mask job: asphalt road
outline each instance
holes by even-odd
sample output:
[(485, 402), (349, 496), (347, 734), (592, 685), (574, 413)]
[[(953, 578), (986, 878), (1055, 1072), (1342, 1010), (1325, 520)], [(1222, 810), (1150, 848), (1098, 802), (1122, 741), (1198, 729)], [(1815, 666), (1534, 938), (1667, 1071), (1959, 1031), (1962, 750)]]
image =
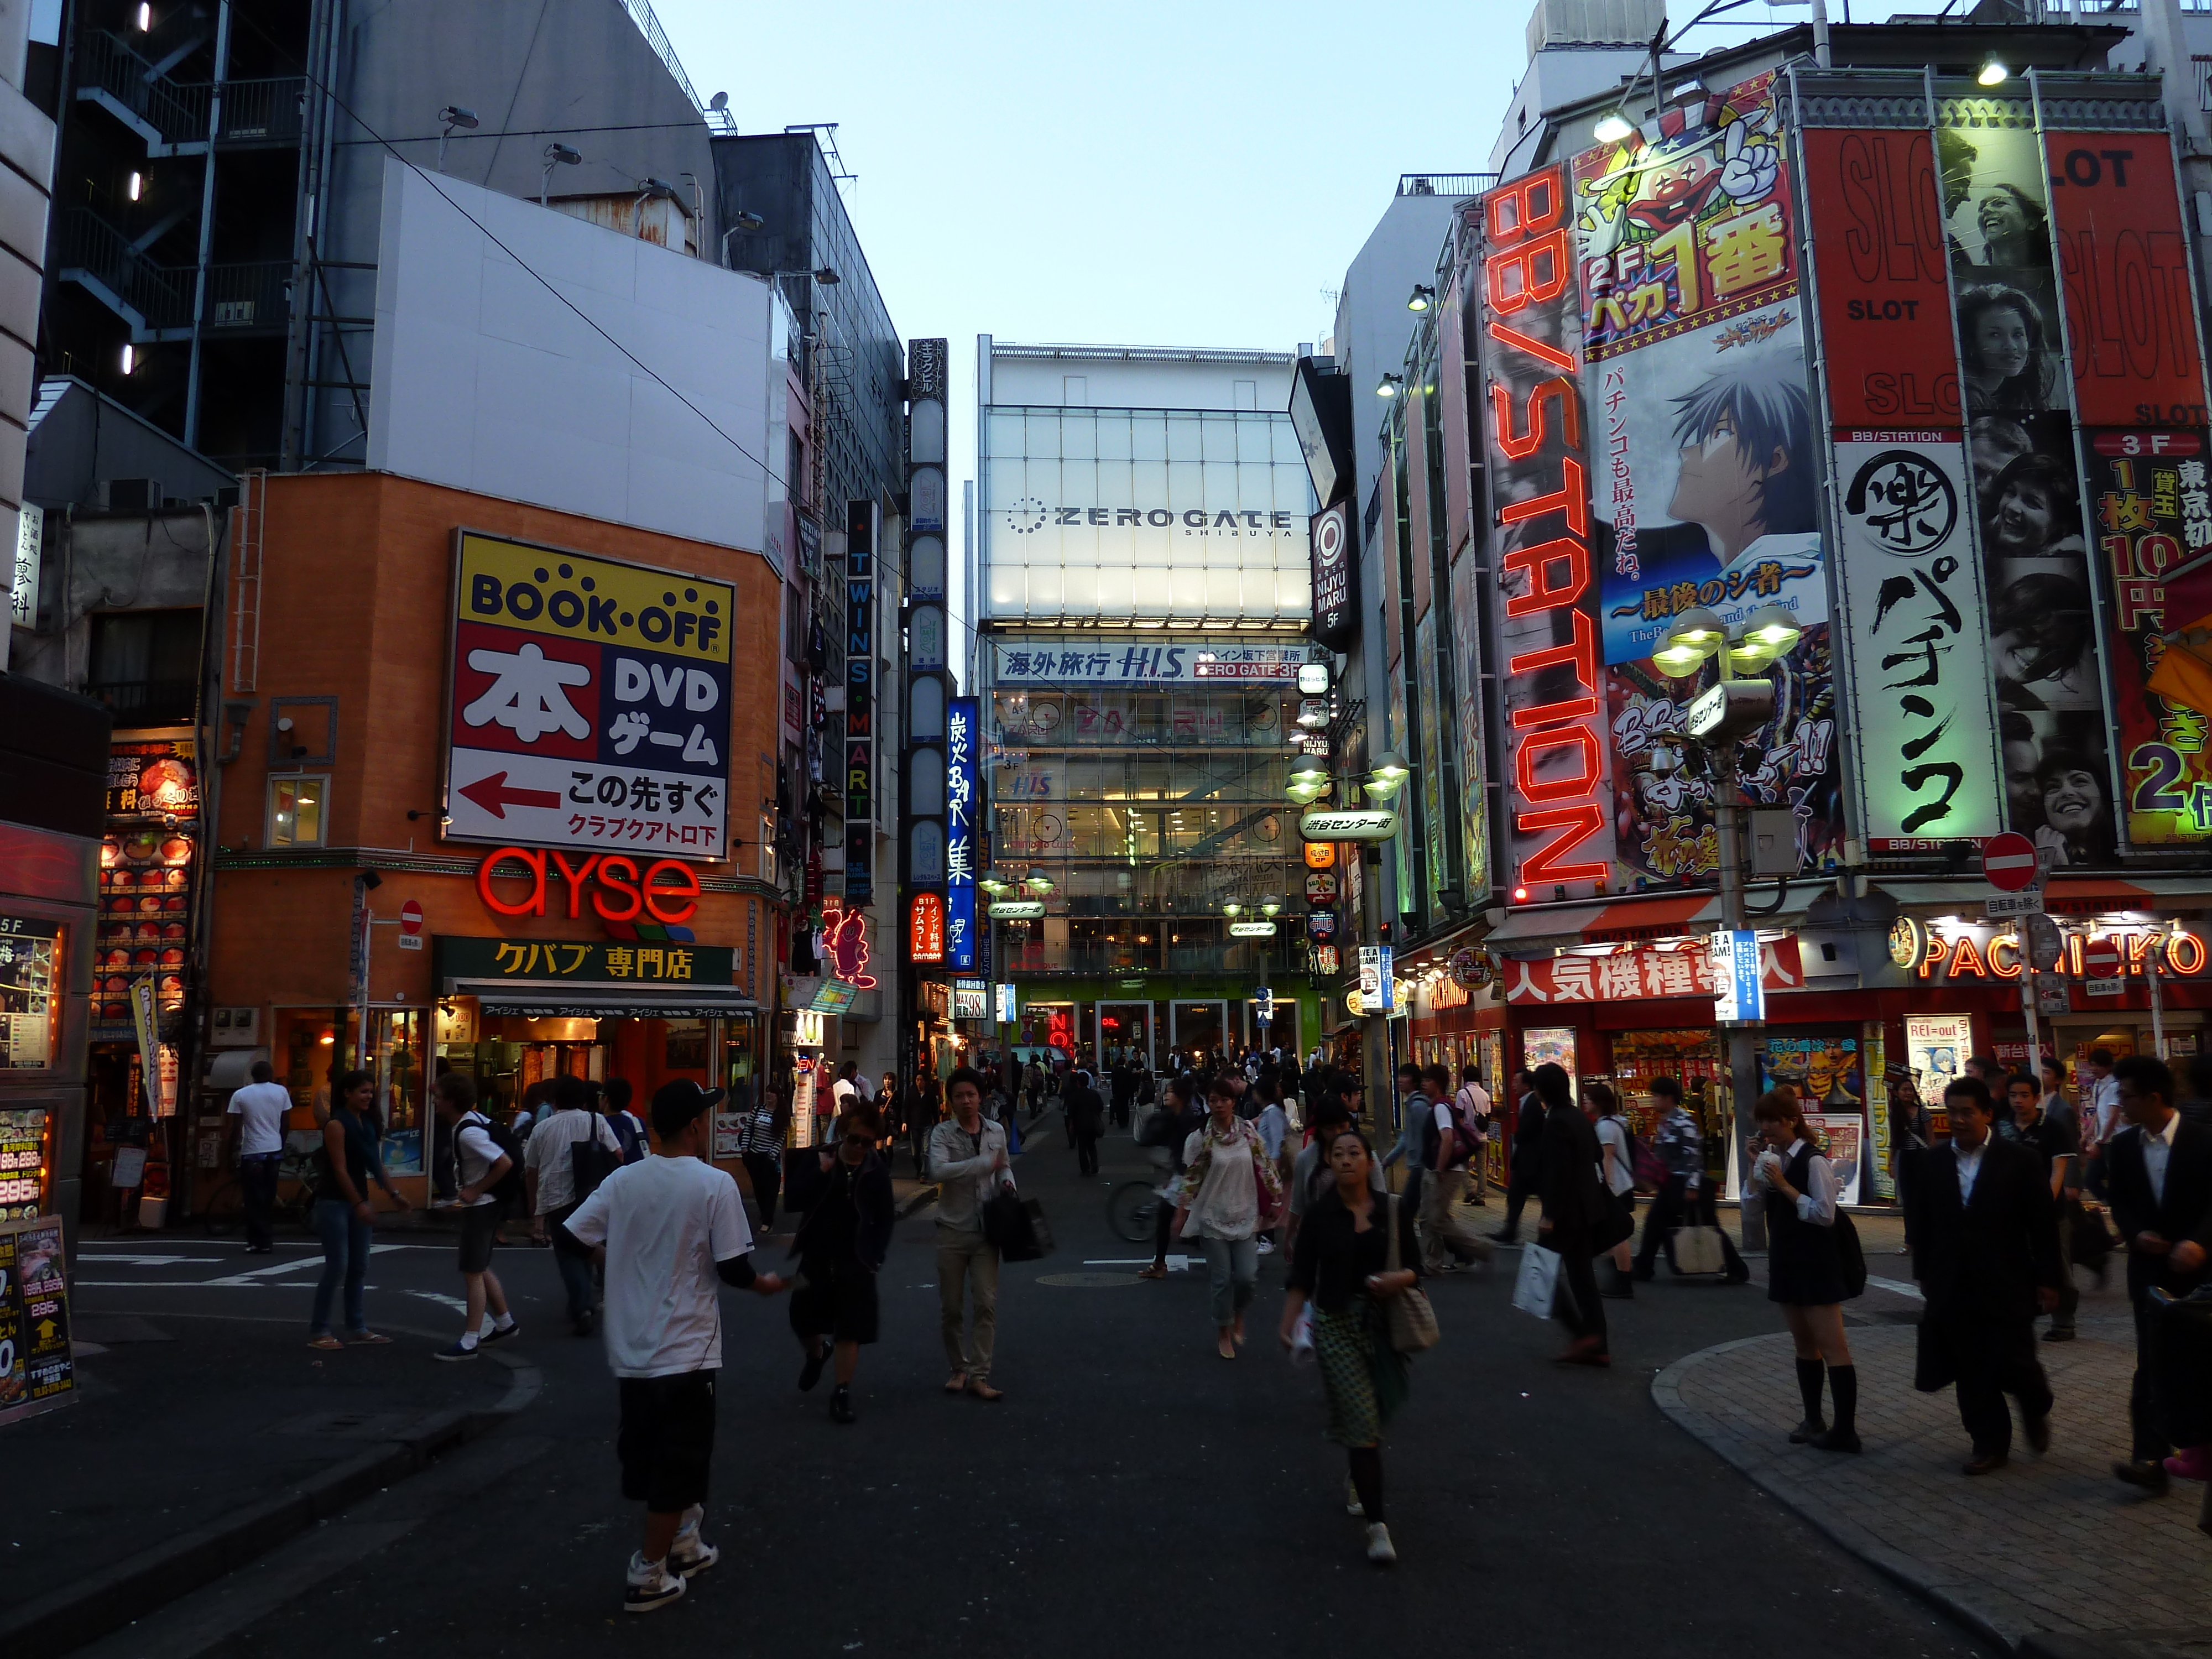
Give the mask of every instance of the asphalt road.
[[(1416, 1363), (1413, 1398), (1384, 1451), (1398, 1568), (1382, 1574), (1364, 1562), (1358, 1523), (1342, 1514), (1342, 1455), (1323, 1440), (1319, 1382), (1273, 1349), (1282, 1261), (1266, 1259), (1247, 1354), (1232, 1364), (1214, 1354), (1202, 1266), (1157, 1285), (1127, 1279), (1142, 1252), (1107, 1234), (1106, 1192), (1142, 1168), (1126, 1140), (1109, 1141), (1103, 1180), (1079, 1182), (1049, 1119), (1018, 1171), (1050, 1213), (1060, 1243), (1052, 1259), (1005, 1272), (994, 1405), (944, 1396), (928, 1212), (903, 1224), (884, 1275), (884, 1340), (863, 1354), (856, 1427), (827, 1420), (827, 1386), (802, 1396), (783, 1303), (727, 1292), (716, 1483), (708, 1529), (725, 1556), (683, 1601), (643, 1620), (621, 1613), (622, 1574), (641, 1516), (619, 1498), (611, 1443), (616, 1394), (597, 1346), (562, 1329), (554, 1265), (543, 1251), (499, 1255), (547, 1386), (516, 1423), (298, 1542), (87, 1651), (97, 1659), (182, 1659), (185, 1655), (382, 1659), (398, 1648), (418, 1654), (560, 1656), (620, 1650), (983, 1656), (1335, 1651), (1367, 1645), (1407, 1652), (1731, 1654), (1935, 1656), (1983, 1653), (1978, 1644), (1782, 1510), (1659, 1415), (1648, 1393), (1654, 1371), (1684, 1353), (1779, 1324), (1759, 1291), (1660, 1281), (1613, 1313), (1616, 1366), (1607, 1373), (1553, 1369), (1561, 1333), (1511, 1310), (1507, 1273), (1454, 1276), (1432, 1286), (1445, 1340)], [(237, 1263), (119, 1259), (227, 1255), (209, 1248), (145, 1244), (86, 1252), (79, 1304), (99, 1312), (306, 1314), (306, 1267), (234, 1283)], [(380, 1254), (372, 1271), (371, 1321), (435, 1326), (458, 1282), (438, 1248)], [(1114, 1282), (1052, 1285), (1071, 1273)]]

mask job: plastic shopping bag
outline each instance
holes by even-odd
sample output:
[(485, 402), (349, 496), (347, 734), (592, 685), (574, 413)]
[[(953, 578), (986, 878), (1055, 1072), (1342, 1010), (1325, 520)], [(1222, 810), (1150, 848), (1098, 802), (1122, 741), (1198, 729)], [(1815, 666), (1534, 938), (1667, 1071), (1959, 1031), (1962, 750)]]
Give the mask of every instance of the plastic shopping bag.
[(1289, 1356), (1291, 1363), (1297, 1366), (1311, 1365), (1316, 1360), (1314, 1340), (1312, 1304), (1309, 1302), (1302, 1309), (1294, 1329)]
[(1560, 1261), (1559, 1254), (1533, 1243), (1523, 1249), (1511, 1305), (1543, 1320), (1552, 1317)]

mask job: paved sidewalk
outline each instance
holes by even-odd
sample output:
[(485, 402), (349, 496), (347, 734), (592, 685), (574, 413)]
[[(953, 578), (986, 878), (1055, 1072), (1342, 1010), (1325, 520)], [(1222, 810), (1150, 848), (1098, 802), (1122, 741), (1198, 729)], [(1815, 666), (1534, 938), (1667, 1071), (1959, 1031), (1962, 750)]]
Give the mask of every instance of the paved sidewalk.
[(2086, 1305), (2075, 1343), (2038, 1346), (2056, 1396), (2051, 1452), (2036, 1458), (2016, 1430), (2011, 1466), (1991, 1477), (1966, 1478), (1959, 1471), (1970, 1453), (1951, 1390), (1924, 1395), (1911, 1387), (1916, 1330), (1907, 1324), (1854, 1324), (1848, 1334), (1861, 1379), (1858, 1428), (1867, 1450), (1855, 1458), (1789, 1445), (1786, 1434), (1802, 1414), (1786, 1334), (1744, 1339), (1692, 1354), (1658, 1373), (1652, 1391), (1661, 1411), (1838, 1543), (1922, 1593), (1979, 1632), (2021, 1653), (2136, 1659), (2212, 1652), (2212, 1542), (2196, 1529), (2203, 1486), (2179, 1480), (2166, 1498), (2143, 1498), (2112, 1480), (2108, 1465), (2129, 1452), (2126, 1401), (2133, 1361), (2131, 1327), (2124, 1317), (2089, 1316)]
[(9, 1524), (0, 1531), (0, 1650), (21, 1659), (62, 1651), (127, 1620), (423, 1465), (430, 1457), (518, 1412), (538, 1391), (540, 1375), (527, 1357), (492, 1349), (493, 1364), (442, 1365), (425, 1363), (434, 1331), (381, 1322), (391, 1346), (311, 1351), (301, 1320), (82, 1312), (77, 1317), (78, 1402), (0, 1429)]

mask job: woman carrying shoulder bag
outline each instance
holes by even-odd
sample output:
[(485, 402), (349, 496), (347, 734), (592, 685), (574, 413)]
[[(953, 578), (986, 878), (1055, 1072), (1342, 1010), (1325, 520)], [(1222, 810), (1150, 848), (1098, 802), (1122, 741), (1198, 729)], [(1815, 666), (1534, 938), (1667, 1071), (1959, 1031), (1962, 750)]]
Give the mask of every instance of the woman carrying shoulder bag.
[(1237, 1092), (1228, 1075), (1215, 1078), (1207, 1091), (1208, 1120), (1189, 1133), (1183, 1148), (1184, 1174), (1177, 1188), (1174, 1236), (1200, 1239), (1207, 1261), (1218, 1354), (1224, 1360), (1234, 1360), (1244, 1340), (1244, 1310), (1252, 1298), (1258, 1274), (1258, 1234), (1275, 1223), (1283, 1208), (1283, 1189), (1278, 1171), (1254, 1122), (1237, 1115)]
[[(1745, 1195), (1763, 1194), (1769, 1234), (1769, 1299), (1781, 1304), (1796, 1349), (1796, 1370), (1806, 1414), (1789, 1440), (1832, 1451), (1857, 1453), (1862, 1446), (1854, 1427), (1857, 1376), (1846, 1340), (1840, 1304), (1848, 1296), (1837, 1231), (1837, 1183), (1832, 1163), (1822, 1152), (1792, 1093), (1771, 1090), (1753, 1107), (1760, 1138), (1753, 1144), (1754, 1164)], [(1823, 1364), (1833, 1398), (1834, 1425), (1821, 1422)]]
[(1632, 1299), (1632, 1254), (1634, 1214), (1634, 1181), (1630, 1132), (1613, 1090), (1601, 1083), (1590, 1083), (1583, 1089), (1583, 1099), (1593, 1114), (1601, 1156), (1600, 1178), (1611, 1199), (1626, 1212), (1632, 1232), (1611, 1249), (1609, 1283), (1601, 1285), (1600, 1295), (1611, 1299)]
[(1329, 1128), (1324, 1153), (1334, 1182), (1316, 1200), (1297, 1235), (1279, 1337), (1286, 1350), (1295, 1349), (1302, 1311), (1311, 1303), (1314, 1351), (1328, 1406), (1328, 1437), (1346, 1449), (1349, 1479), (1348, 1512), (1366, 1521), (1366, 1559), (1377, 1565), (1389, 1565), (1397, 1559), (1386, 1522), (1380, 1447), (1382, 1428), (1408, 1396), (1406, 1363), (1392, 1344), (1389, 1304), (1419, 1283), (1419, 1248), (1412, 1212), (1393, 1197), (1370, 1186), (1373, 1152), (1364, 1136), (1348, 1124)]

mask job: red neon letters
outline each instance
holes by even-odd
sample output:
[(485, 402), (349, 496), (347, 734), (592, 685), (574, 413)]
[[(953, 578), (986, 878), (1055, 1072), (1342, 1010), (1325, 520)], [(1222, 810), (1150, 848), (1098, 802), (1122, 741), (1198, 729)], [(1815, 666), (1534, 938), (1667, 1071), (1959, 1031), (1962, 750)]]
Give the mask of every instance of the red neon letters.
[[(633, 921), (642, 913), (664, 924), (684, 923), (696, 913), (701, 890), (696, 872), (682, 861), (666, 858), (648, 865), (641, 881), (635, 860), (623, 854), (590, 854), (580, 866), (572, 866), (562, 853), (506, 847), (494, 850), (481, 861), (476, 875), (477, 891), (488, 909), (503, 916), (544, 915), (547, 913), (548, 860), (567, 888), (567, 917), (579, 919), (587, 882), (596, 874), (599, 890), (591, 893), (591, 908), (603, 921)], [(522, 863), (530, 880), (530, 889), (519, 902), (501, 898), (492, 886), (494, 869), (509, 858)]]

